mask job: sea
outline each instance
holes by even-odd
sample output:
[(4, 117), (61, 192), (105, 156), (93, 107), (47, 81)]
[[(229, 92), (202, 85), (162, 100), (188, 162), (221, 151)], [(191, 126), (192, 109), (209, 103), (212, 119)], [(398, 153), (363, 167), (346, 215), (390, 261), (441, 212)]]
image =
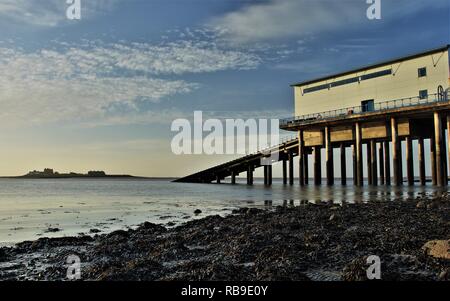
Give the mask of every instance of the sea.
[[(272, 209), (278, 206), (298, 206), (307, 202), (333, 202), (337, 204), (374, 201), (397, 201), (416, 197), (424, 193), (433, 193), (434, 189), (431, 185), (423, 187), (417, 185), (412, 187), (406, 186), (400, 188), (383, 186), (373, 187), (366, 186), (362, 188), (353, 186), (349, 178), (347, 187), (340, 185), (339, 180), (333, 187), (309, 185), (302, 187), (296, 183), (292, 186), (283, 184), (281, 179), (274, 179), (272, 187), (265, 187), (262, 179), (255, 179), (254, 186), (247, 186), (243, 178), (238, 180), (237, 186), (229, 183), (215, 184), (196, 184), (174, 183), (169, 179), (0, 179), (0, 246), (14, 245), (19, 242), (47, 237), (77, 236), (82, 234), (91, 235), (110, 232), (121, 229), (131, 229), (146, 221), (171, 227), (210, 215), (228, 216), (235, 209), (243, 207), (251, 207)], [(198, 208), (202, 212), (198, 214), (194, 213)]]

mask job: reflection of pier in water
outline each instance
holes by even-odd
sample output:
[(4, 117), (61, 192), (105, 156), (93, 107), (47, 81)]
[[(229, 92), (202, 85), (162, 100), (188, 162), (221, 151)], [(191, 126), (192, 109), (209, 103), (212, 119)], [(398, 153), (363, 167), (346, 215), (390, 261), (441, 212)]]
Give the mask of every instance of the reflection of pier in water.
[[(447, 187), (437, 188), (431, 185), (421, 186), (369, 186), (359, 187), (351, 185), (341, 185), (338, 180), (334, 186), (319, 186), (311, 185), (302, 187), (296, 186), (280, 186), (276, 193), (272, 195), (269, 191), (273, 191), (275, 187), (265, 187), (269, 193), (264, 201), (256, 202), (250, 202), (258, 207), (262, 206), (267, 207), (278, 207), (276, 206), (291, 207), (309, 204), (315, 204), (342, 205), (356, 203), (373, 202), (417, 200), (427, 198), (431, 198), (448, 193)], [(292, 197), (280, 198), (279, 192), (287, 192)], [(275, 182), (281, 182), (278, 178)]]

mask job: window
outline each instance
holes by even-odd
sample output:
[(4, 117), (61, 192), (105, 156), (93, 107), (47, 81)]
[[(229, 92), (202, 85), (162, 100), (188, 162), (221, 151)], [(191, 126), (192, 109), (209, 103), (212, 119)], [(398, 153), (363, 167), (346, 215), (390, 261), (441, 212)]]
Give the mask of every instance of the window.
[(361, 76), (361, 80), (366, 80), (371, 79), (388, 75), (392, 74), (392, 69), (388, 69), (386, 70), (380, 71), (368, 74)]
[(424, 68), (419, 68), (418, 71), (418, 75), (419, 79), (421, 77), (426, 77), (427, 75), (427, 71), (426, 67), (422, 67)]
[(423, 90), (419, 91), (419, 99), (424, 99), (428, 98), (428, 90)]
[(309, 93), (322, 90), (327, 89), (329, 89), (329, 84), (325, 84), (323, 85), (316, 86), (309, 88), (307, 88), (302, 91), (305, 93)]
[(369, 112), (374, 111), (374, 101), (373, 99), (371, 100), (366, 100), (361, 102), (362, 113), (363, 112)]
[(343, 80), (336, 81), (330, 84), (324, 84), (303, 89), (303, 93), (309, 93), (327, 89), (331, 89), (331, 88), (345, 85), (359, 82), (360, 80), (362, 81), (376, 78), (384, 76), (391, 75), (392, 73), (392, 69), (386, 69), (388, 70), (384, 70), (367, 74), (360, 76), (350, 78)]
[(334, 82), (329, 86), (334, 87), (336, 87), (348, 84), (355, 83), (359, 81), (359, 79), (358, 77), (354, 77), (352, 78), (351, 78)]

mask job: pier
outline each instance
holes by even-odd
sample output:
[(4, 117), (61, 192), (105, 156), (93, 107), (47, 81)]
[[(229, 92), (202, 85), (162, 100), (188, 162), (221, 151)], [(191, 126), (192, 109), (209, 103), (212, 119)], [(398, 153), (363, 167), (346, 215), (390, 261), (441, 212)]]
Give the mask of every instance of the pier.
[[(295, 117), (280, 121), (280, 129), (296, 133), (297, 138), (283, 143), (270, 149), (223, 164), (178, 180), (178, 182), (209, 183), (214, 181), (218, 183), (227, 177), (232, 176), (231, 183), (236, 183), (236, 176), (246, 171), (248, 184), (253, 185), (253, 174), (256, 168), (264, 168), (264, 183), (268, 186), (272, 185), (272, 165), (282, 161), (283, 184), (294, 184), (294, 170), (297, 169), (299, 185), (308, 185), (311, 174), (315, 185), (322, 185), (322, 164), (324, 159), (326, 184), (330, 186), (334, 185), (336, 178), (340, 178), (343, 185), (347, 185), (347, 165), (351, 161), (353, 173), (353, 185), (363, 186), (366, 178), (368, 185), (415, 185), (417, 176), (421, 185), (426, 185), (425, 141), (429, 141), (430, 148), (429, 169), (433, 186), (447, 186), (449, 170), (447, 156), (450, 151), (450, 108), (449, 96), (450, 92), (450, 71), (449, 44), (441, 47), (359, 68), (294, 84), (294, 93)], [(260, 163), (267, 153), (276, 153), (279, 159), (266, 166)], [(335, 160), (340, 160), (340, 172), (335, 175)], [(347, 161), (347, 148), (352, 148), (352, 159)], [(311, 154), (313, 162), (310, 172), (308, 161)], [(294, 158), (299, 156), (298, 167), (294, 166)], [(414, 170), (414, 160), (418, 163), (418, 174)], [(335, 158), (334, 149), (339, 149), (340, 155)], [(418, 148), (413, 150), (413, 144), (417, 140)], [(413, 97), (403, 97), (409, 95), (418, 95)], [(322, 159), (322, 149), (325, 149), (324, 155)], [(406, 149), (402, 151), (402, 142)]]
[[(236, 177), (245, 173), (248, 185), (252, 185), (254, 171), (261, 167), (264, 171), (264, 185), (271, 186), (273, 165), (281, 163), (283, 184), (294, 185), (294, 169), (298, 175), (297, 180), (300, 185), (308, 185), (309, 174), (313, 175), (313, 185), (322, 185), (322, 159), (321, 150), (325, 148), (326, 184), (333, 185), (336, 177), (340, 178), (343, 185), (347, 185), (347, 147), (352, 149), (353, 179), (355, 185), (363, 187), (366, 178), (368, 185), (415, 185), (418, 176), (418, 185), (426, 185), (425, 168), (425, 140), (430, 140), (430, 172), (433, 186), (447, 186), (448, 173), (447, 150), (450, 150), (450, 134), (444, 131), (450, 127), (450, 102), (447, 94), (440, 89), (440, 93), (429, 95), (425, 100), (419, 97), (393, 100), (377, 103), (371, 112), (364, 112), (364, 108), (360, 106), (300, 116), (280, 121), (280, 129), (298, 132), (298, 137), (266, 150), (234, 160), (176, 180), (175, 182), (202, 183), (219, 183), (230, 176), (232, 185), (236, 183)], [(262, 165), (261, 160), (269, 153), (278, 153), (278, 160), (269, 165)], [(340, 174), (334, 175), (334, 163), (336, 159), (340, 159)], [(416, 159), (419, 165), (418, 175), (414, 173), (413, 163)], [(309, 171), (308, 156), (312, 154), (313, 170)], [(363, 160), (363, 144), (366, 144), (366, 159)], [(417, 151), (413, 151), (413, 140), (418, 142)], [(339, 149), (339, 158), (334, 157), (334, 149)], [(294, 166), (294, 157), (299, 157), (298, 166)], [(402, 154), (401, 141), (405, 141), (405, 150)], [(406, 169), (403, 168), (403, 155), (406, 156)], [(367, 164), (364, 175), (363, 164)]]

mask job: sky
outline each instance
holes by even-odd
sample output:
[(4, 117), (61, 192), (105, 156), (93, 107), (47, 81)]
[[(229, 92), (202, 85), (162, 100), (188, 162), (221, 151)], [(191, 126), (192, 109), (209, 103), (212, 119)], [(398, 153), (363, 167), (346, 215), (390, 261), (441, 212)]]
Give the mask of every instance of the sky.
[(293, 115), (294, 102), (291, 84), (297, 82), (448, 44), (450, 39), (450, 5), (448, 0), (381, 0), (381, 20), (369, 20), (366, 14), (369, 4), (364, 0), (109, 0), (81, 0), (81, 20), (68, 20), (66, 0), (0, 0), (0, 157), (0, 176), (19, 175), (35, 169), (53, 168), (61, 172), (97, 170), (104, 170), (108, 173), (160, 177), (182, 176), (234, 158), (230, 155), (175, 155), (171, 150), (171, 141), (176, 133), (171, 131), (171, 123), (178, 118), (192, 119), (195, 111), (203, 111), (204, 118), (285, 118)]

